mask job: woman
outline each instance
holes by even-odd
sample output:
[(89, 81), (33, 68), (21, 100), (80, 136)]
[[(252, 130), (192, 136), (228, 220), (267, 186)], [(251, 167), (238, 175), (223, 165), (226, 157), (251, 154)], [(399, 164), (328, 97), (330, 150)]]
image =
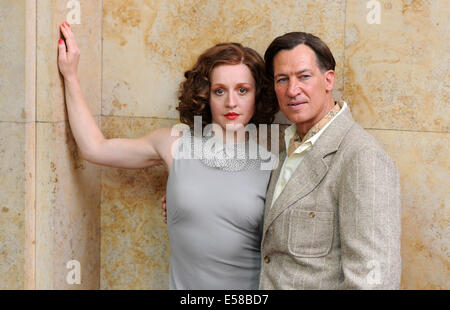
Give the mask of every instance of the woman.
[[(70, 125), (82, 157), (92, 163), (119, 168), (144, 168), (163, 163), (169, 172), (167, 187), (167, 222), (171, 249), (170, 270), (170, 289), (257, 289), (259, 284), (260, 250), (265, 195), (271, 170), (260, 170), (257, 164), (261, 159), (247, 157), (250, 142), (242, 129), (250, 122), (255, 124), (271, 123), (278, 108), (276, 102), (263, 96), (268, 84), (264, 76), (264, 64), (262, 58), (253, 50), (234, 43), (218, 44), (202, 54), (193, 68), (185, 73), (186, 80), (181, 83), (178, 109), (182, 122), (195, 129), (196, 117), (201, 116), (201, 128), (205, 129), (206, 136), (191, 135), (184, 130), (180, 140), (181, 131), (174, 131), (170, 128), (158, 129), (138, 139), (105, 139), (92, 116), (83, 98), (77, 78), (77, 67), (80, 53), (69, 24), (65, 23), (60, 26), (65, 42), (60, 39), (58, 62), (60, 71), (64, 77), (66, 101)], [(226, 146), (214, 148), (213, 156), (205, 156), (206, 148), (202, 147), (199, 155), (195, 146), (199, 144), (204, 146), (212, 141), (215, 146)], [(225, 154), (231, 145), (234, 152), (244, 149), (247, 155), (242, 158), (216, 156)]]

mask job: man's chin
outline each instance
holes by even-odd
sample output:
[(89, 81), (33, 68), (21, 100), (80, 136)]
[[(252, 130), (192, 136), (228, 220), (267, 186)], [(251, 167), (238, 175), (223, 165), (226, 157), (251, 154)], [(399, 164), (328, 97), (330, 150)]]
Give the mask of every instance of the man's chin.
[(302, 123), (308, 120), (308, 119), (304, 114), (300, 115), (299, 113), (295, 113), (297, 114), (289, 115), (286, 118), (293, 123)]

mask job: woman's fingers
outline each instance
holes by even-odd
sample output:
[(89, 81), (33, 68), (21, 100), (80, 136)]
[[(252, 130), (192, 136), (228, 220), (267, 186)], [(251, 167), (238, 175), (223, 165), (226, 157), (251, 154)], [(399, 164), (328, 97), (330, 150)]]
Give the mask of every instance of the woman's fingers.
[(164, 210), (166, 210), (166, 195), (164, 195), (161, 200), (162, 204), (163, 211)]
[(79, 51), (73, 32), (71, 30), (70, 26), (67, 22), (63, 22), (65, 23), (61, 24), (60, 29), (65, 39), (67, 46), (67, 52), (70, 53), (78, 53)]
[(60, 71), (65, 78), (77, 74), (77, 68), (79, 60), (80, 52), (77, 45), (74, 35), (70, 28), (70, 25), (66, 22), (60, 25), (60, 30), (65, 40), (60, 39), (58, 46), (58, 50), (59, 54), (58, 59), (58, 63)]
[(59, 54), (58, 56), (60, 60), (65, 61), (66, 61), (66, 46), (63, 39), (59, 39), (58, 46), (58, 50)]
[(68, 40), (71, 33), (70, 28), (66, 26), (66, 24), (64, 23), (60, 25), (60, 28), (61, 32), (63, 35), (66, 41)]
[(164, 223), (168, 224), (167, 223), (167, 218), (166, 201), (166, 195), (164, 195), (161, 199), (163, 211), (162, 213), (164, 220), (163, 218)]

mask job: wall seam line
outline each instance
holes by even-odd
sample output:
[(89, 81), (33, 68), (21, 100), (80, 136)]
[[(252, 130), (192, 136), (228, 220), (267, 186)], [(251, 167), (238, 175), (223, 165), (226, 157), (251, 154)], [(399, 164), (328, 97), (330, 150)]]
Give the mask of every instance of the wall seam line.
[[(99, 241), (98, 239), (99, 246), (98, 269), (99, 267), (98, 276), (98, 289), (101, 290), (101, 272), (102, 268), (101, 261), (101, 254), (102, 224), (102, 217), (101, 219), (102, 211), (102, 203), (103, 199), (102, 194), (103, 196), (102, 185), (103, 173), (104, 169), (102, 166), (100, 169), (100, 189), (99, 214)], [(100, 12), (101, 16), (100, 21), (101, 19), (100, 32), (101, 42), (100, 46), (101, 50), (100, 56), (101, 54), (100, 77), (100, 114), (99, 118), (100, 132), (102, 128), (102, 116), (103, 94), (103, 54), (104, 56), (103, 47), (103, 0), (101, 2), (101, 7)]]
[(399, 129), (394, 129), (386, 128), (388, 129), (380, 128), (373, 128), (365, 127), (363, 128), (367, 130), (386, 131), (391, 131), (404, 132), (423, 133), (431, 133), (442, 134), (446, 134), (450, 133), (450, 132), (446, 131), (423, 131), (417, 130)]
[(343, 84), (342, 97), (345, 98), (345, 87), (346, 83), (345, 79), (346, 65), (346, 31), (347, 25), (346, 21), (347, 15), (347, 0), (345, 0), (344, 7), (344, 26), (343, 45), (343, 65), (342, 69), (343, 69), (342, 75), (343, 79)]
[(38, 49), (38, 25), (37, 14), (38, 6), (37, 8), (37, 1), (34, 8), (35, 21), (35, 54), (34, 52), (35, 62), (34, 64), (35, 68), (34, 73), (35, 75), (34, 80), (35, 86), (34, 93), (35, 91), (34, 102), (34, 120), (35, 140), (35, 144), (34, 149), (35, 153), (34, 155), (35, 159), (34, 164), (34, 222), (34, 237), (35, 241), (34, 248), (34, 291), (37, 287), (37, 249), (38, 244), (37, 239), (37, 180), (38, 182), (37, 173), (37, 156), (38, 152), (37, 150), (38, 146), (37, 142), (38, 142), (37, 113), (37, 86), (38, 88), (37, 81), (38, 72), (37, 69), (37, 63), (38, 59), (37, 55)]
[(126, 118), (147, 119), (165, 120), (180, 120), (177, 118), (167, 118), (163, 117), (145, 116), (134, 116), (116, 115), (110, 115), (102, 114), (101, 117), (109, 117)]

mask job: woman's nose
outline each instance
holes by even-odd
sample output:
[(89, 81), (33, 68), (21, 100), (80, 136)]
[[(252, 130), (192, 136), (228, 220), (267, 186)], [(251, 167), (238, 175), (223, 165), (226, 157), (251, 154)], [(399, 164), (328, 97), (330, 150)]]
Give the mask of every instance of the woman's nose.
[(237, 98), (235, 98), (235, 97), (232, 93), (228, 95), (226, 101), (226, 107), (231, 108), (233, 108), (237, 106)]

